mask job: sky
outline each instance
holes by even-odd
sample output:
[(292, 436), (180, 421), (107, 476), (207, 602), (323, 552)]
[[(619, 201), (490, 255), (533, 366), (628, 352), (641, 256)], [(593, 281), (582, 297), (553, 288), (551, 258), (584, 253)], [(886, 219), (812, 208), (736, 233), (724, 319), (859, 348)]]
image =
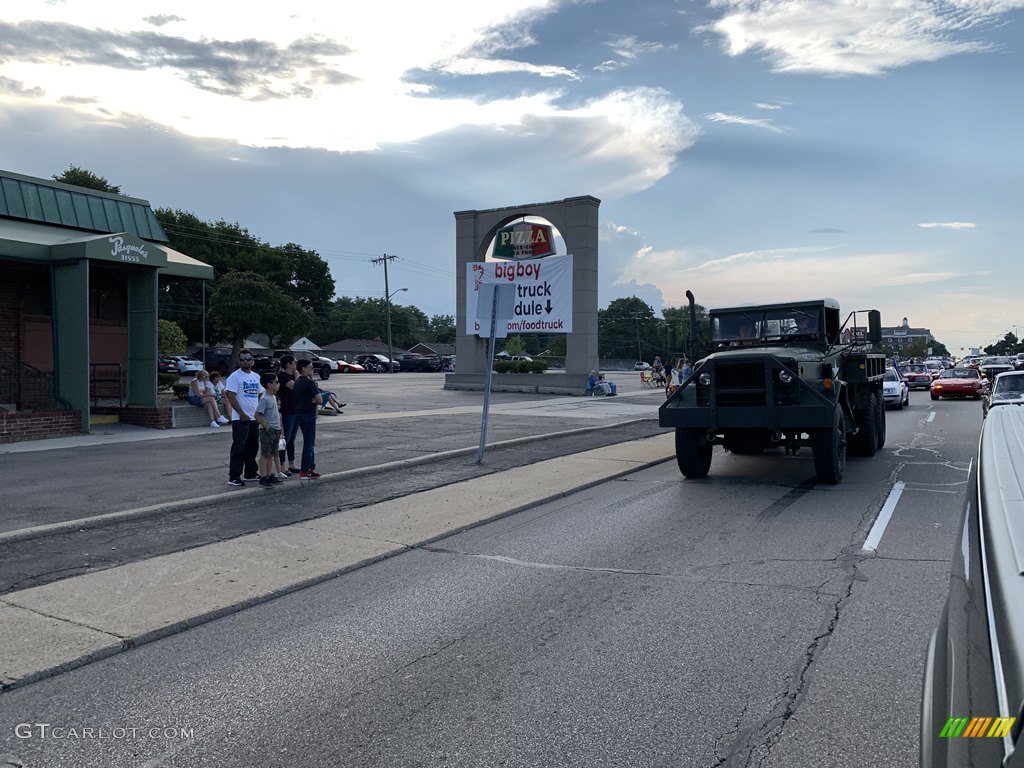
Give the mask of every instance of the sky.
[(314, 248), (329, 263), (339, 296), (383, 297), (383, 270), (369, 260), (389, 253), (389, 284), (398, 303), (415, 305), (429, 315), (455, 313), (455, 211), (514, 206), (584, 195), (600, 198), (599, 306), (635, 294), (660, 311), (685, 304), (687, 289), (707, 308), (834, 296), (845, 310), (879, 308), (884, 324), (927, 328), (955, 354), (1024, 331), (1021, 180), (1024, 176), (1024, 0), (507, 0), (499, 4), (467, 0), (353, 2), (349, 0), (229, 3), (188, 0), (19, 0), (0, 9), (0, 168), (46, 179), (76, 164), (158, 207), (186, 210), (205, 220), (236, 222), (266, 242)]

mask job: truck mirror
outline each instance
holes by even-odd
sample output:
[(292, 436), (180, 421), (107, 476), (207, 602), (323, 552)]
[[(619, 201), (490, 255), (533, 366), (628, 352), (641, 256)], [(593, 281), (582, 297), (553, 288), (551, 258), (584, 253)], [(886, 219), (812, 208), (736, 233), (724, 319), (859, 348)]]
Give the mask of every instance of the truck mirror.
[(881, 318), (880, 311), (876, 310), (869, 310), (868, 315), (868, 341), (872, 344), (877, 345), (881, 343), (882, 334), (881, 331)]

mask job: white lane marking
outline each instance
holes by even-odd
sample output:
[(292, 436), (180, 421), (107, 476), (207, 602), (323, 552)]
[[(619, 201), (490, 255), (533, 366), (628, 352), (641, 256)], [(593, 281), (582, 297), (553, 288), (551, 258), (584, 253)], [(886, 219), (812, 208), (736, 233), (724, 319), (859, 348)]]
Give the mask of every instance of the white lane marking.
[(874, 553), (887, 526), (892, 516), (893, 512), (905, 486), (905, 482), (897, 481), (894, 485), (866, 539), (861, 552)]
[(929, 415), (926, 421), (930, 423), (931, 422), (935, 419), (936, 413), (935, 411), (932, 411)]

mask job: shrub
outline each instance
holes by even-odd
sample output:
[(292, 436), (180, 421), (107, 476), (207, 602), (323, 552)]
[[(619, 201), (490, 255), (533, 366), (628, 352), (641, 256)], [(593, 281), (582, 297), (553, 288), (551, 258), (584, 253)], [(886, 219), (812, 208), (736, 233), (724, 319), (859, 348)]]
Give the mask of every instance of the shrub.
[(536, 360), (530, 361), (523, 360), (519, 361), (506, 361), (496, 362), (494, 366), (494, 371), (498, 373), (535, 373), (542, 372), (548, 368), (547, 363)]
[(176, 373), (170, 373), (162, 372), (158, 374), (158, 389), (166, 389), (173, 386), (178, 380), (180, 376)]
[(172, 387), (173, 393), (180, 399), (187, 399), (190, 391), (190, 383), (175, 383)]

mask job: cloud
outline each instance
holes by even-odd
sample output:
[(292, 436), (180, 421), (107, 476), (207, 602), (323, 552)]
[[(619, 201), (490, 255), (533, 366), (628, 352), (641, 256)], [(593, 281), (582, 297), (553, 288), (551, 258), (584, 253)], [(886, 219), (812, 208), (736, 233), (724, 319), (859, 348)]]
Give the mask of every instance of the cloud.
[(579, 80), (578, 76), (571, 70), (560, 66), (542, 65), (536, 65), (526, 62), (503, 59), (490, 59), (467, 57), (456, 58), (434, 67), (439, 71), (455, 75), (490, 75), (502, 73), (527, 73), (549, 78), (558, 77), (563, 77), (573, 80)]
[(940, 222), (918, 223), (919, 228), (932, 229), (937, 228), (955, 230), (972, 230), (976, 228), (976, 224), (971, 222), (961, 222), (956, 221), (952, 222)]
[(751, 118), (718, 112), (705, 114), (706, 119), (716, 122), (756, 127), (780, 134), (785, 132), (783, 129), (775, 125), (771, 120), (763, 118)]
[(807, 231), (811, 234), (839, 234), (844, 233), (844, 230), (835, 228), (829, 228), (826, 227), (814, 229)]
[(1024, 0), (901, 0), (835, 0), (825, 3), (818, 0), (712, 0), (712, 6), (726, 9), (724, 15), (717, 21), (700, 29), (720, 34), (728, 55), (737, 56), (750, 51), (763, 51), (776, 72), (811, 72), (832, 75), (876, 75), (917, 62), (931, 62), (953, 54), (982, 52), (993, 49), (988, 42), (966, 38), (966, 34), (997, 22), (999, 16), (1024, 6)]
[(638, 40), (635, 36), (625, 36), (607, 43), (608, 47), (612, 48), (613, 52), (621, 58), (626, 59), (635, 59), (639, 56), (657, 52), (665, 48), (664, 44), (656, 42), (647, 42)]
[(89, 97), (73, 95), (64, 95), (58, 101), (58, 103), (68, 105), (88, 105), (95, 104), (99, 101), (94, 97)]
[(0, 94), (7, 94), (20, 97), (34, 98), (43, 96), (45, 94), (44, 90), (38, 87), (26, 87), (22, 81), (2, 76), (0, 76)]
[(756, 108), (764, 110), (779, 110), (783, 109), (782, 105), (770, 103), (760, 102), (756, 102), (754, 105)]
[(176, 21), (185, 21), (185, 19), (179, 16), (173, 15), (155, 15), (153, 16), (148, 16), (143, 18), (143, 21), (157, 27), (161, 27)]
[[(310, 90), (304, 83), (304, 70), (329, 70), (328, 60), (350, 53), (348, 46), (309, 36), (296, 39), (282, 48), (271, 42), (253, 39), (223, 41), (202, 39), (195, 41), (148, 31), (120, 32), (89, 28), (61, 22), (26, 21), (16, 24), (0, 22), (0, 60), (13, 59), (31, 63), (56, 62), (134, 71), (166, 69), (176, 72), (193, 87), (220, 95), (259, 100), (310, 95)], [(346, 83), (356, 78), (340, 74)]]

